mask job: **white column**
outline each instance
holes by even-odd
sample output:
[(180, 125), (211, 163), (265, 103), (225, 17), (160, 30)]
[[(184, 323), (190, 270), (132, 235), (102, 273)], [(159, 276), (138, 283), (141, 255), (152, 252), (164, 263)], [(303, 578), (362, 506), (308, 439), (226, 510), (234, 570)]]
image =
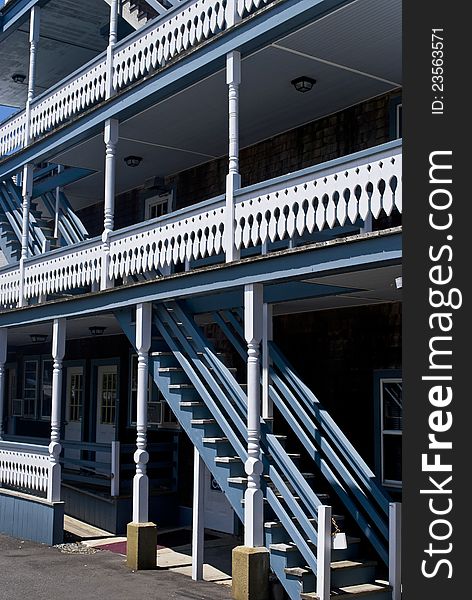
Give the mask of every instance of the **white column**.
[(106, 99), (110, 98), (114, 94), (113, 83), (113, 53), (114, 47), (117, 41), (118, 8), (118, 0), (112, 0), (110, 6), (110, 18), (109, 41), (107, 49), (107, 59), (106, 82)]
[(149, 372), (148, 363), (148, 355), (151, 344), (152, 303), (139, 303), (136, 308), (136, 348), (138, 355), (137, 394), (137, 448), (134, 454), (134, 460), (136, 464), (136, 472), (133, 482), (133, 523), (148, 523), (148, 510), (149, 488), (148, 476), (146, 472), (149, 455), (146, 449), (147, 443), (147, 416)]
[(194, 448), (194, 479), (193, 500), (192, 523), (192, 579), (197, 581), (203, 579), (204, 540), (204, 496), (205, 474), (205, 465), (197, 449), (198, 448)]
[(33, 164), (26, 164), (23, 169), (22, 196), (22, 225), (21, 246), (20, 269), (19, 307), (24, 306), (25, 302), (24, 285), (25, 265), (25, 261), (28, 257), (29, 253), (29, 222), (30, 202), (32, 193), (33, 181)]
[(392, 600), (401, 600), (401, 507), (401, 503), (389, 503), (389, 583), (392, 587)]
[(262, 337), (262, 322), (263, 288), (262, 284), (251, 284), (245, 286), (244, 295), (244, 327), (245, 337), (248, 347), (247, 372), (247, 386), (248, 408), (247, 426), (248, 442), (248, 456), (245, 466), (248, 482), (245, 494), (245, 509), (244, 522), (245, 530), (244, 545), (250, 547), (260, 547), (264, 545), (263, 526), (263, 494), (260, 488), (260, 479), (263, 469), (260, 453), (261, 382), (260, 363), (260, 344)]
[(227, 54), (226, 63), (226, 81), (228, 85), (229, 132), (229, 170), (226, 180), (226, 194), (225, 227), (224, 233), (225, 239), (225, 244), (226, 262), (230, 262), (239, 258), (239, 251), (237, 251), (234, 242), (234, 192), (241, 187), (241, 178), (239, 172), (239, 87), (241, 80), (241, 56), (239, 51), (233, 51)]
[(4, 439), (3, 438), (4, 407), (5, 399), (5, 365), (7, 358), (7, 338), (8, 330), (5, 328), (0, 328), (0, 440)]
[(54, 319), (53, 325), (52, 348), (53, 365), (52, 384), (51, 426), (51, 440), (49, 445), (50, 467), (50, 473), (47, 497), (49, 501), (60, 501), (61, 491), (61, 468), (59, 460), (59, 456), (61, 451), (60, 437), (61, 415), (62, 379), (62, 365), (65, 352), (66, 328), (66, 318)]
[(268, 343), (273, 340), (273, 310), (272, 305), (264, 303), (263, 306), (263, 328), (262, 351), (262, 419), (273, 419), (273, 403), (269, 395), (269, 372), (270, 364)]
[[(55, 212), (54, 235), (55, 239), (59, 239), (60, 233), (59, 229), (60, 213), (60, 195), (62, 190), (60, 186), (57, 186), (55, 190)], [(62, 165), (58, 165), (57, 172), (58, 175), (63, 172), (64, 168)]]
[(116, 167), (116, 148), (118, 141), (119, 122), (115, 119), (110, 119), (105, 122), (104, 135), (104, 140), (106, 148), (105, 165), (104, 215), (104, 230), (102, 236), (104, 254), (103, 255), (101, 285), (102, 289), (111, 287), (112, 283), (108, 277), (108, 273), (110, 246), (110, 236), (113, 231), (114, 227), (115, 189)]
[(30, 27), (29, 38), (30, 48), (29, 65), (28, 86), (26, 108), (25, 146), (29, 145), (31, 138), (30, 126), (31, 122), (31, 104), (33, 101), (35, 95), (36, 73), (36, 66), (37, 50), (39, 41), (40, 27), (40, 10), (39, 6), (35, 6), (31, 9), (30, 18)]
[(317, 558), (317, 595), (320, 600), (330, 600), (331, 596), (330, 592), (331, 584), (331, 551), (332, 545), (331, 534), (332, 506), (319, 505), (318, 510), (318, 535)]

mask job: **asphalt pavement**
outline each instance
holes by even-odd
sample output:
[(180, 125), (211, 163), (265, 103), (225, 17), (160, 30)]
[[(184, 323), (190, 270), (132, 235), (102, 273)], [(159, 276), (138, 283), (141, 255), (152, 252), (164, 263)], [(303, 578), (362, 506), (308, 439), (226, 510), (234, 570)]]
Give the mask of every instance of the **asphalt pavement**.
[(11, 538), (0, 534), (0, 600), (129, 600), (133, 599), (148, 600), (225, 600), (231, 598), (231, 589), (224, 585), (206, 582), (194, 582), (187, 576), (164, 569), (148, 571), (133, 572), (128, 569), (122, 556), (108, 551), (97, 551), (92, 554), (64, 553), (57, 548)]

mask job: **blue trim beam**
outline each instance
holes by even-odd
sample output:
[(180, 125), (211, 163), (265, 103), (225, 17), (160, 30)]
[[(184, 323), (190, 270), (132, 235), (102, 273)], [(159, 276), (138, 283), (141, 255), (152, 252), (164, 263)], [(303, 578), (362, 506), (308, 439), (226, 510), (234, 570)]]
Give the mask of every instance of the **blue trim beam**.
[(358, 238), (337, 240), (327, 244), (314, 244), (309, 246), (207, 268), (173, 275), (160, 279), (46, 303), (12, 310), (0, 314), (0, 327), (30, 324), (62, 317), (68, 317), (112, 311), (141, 302), (153, 302), (205, 294), (212, 295), (219, 292), (238, 288), (251, 283), (273, 283), (277, 281), (286, 281), (350, 271), (356, 269), (364, 269), (401, 263), (402, 251), (402, 241), (400, 229), (396, 229), (389, 232), (381, 232)]

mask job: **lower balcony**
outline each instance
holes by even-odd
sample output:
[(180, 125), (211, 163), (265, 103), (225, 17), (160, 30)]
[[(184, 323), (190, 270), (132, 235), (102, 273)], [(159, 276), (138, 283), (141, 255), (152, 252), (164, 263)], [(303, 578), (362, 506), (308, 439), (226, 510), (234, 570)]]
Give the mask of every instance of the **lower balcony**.
[(81, 243), (54, 250), (26, 259), (22, 265), (16, 264), (0, 270), (0, 306), (4, 309), (44, 302), (54, 297), (83, 293), (141, 281), (224, 261), (229, 254), (245, 257), (361, 232), (388, 228), (399, 224), (402, 211), (401, 171), (402, 157), (401, 140), (392, 142), (238, 190), (235, 195), (234, 205), (228, 206), (223, 195), (158, 218), (153, 219), (116, 231), (106, 240), (96, 237)]

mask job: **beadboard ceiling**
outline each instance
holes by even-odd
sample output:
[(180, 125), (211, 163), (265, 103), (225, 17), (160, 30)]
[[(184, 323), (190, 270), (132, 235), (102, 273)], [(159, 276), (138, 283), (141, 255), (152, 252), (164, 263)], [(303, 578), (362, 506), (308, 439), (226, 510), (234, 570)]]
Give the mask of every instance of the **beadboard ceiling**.
[[(38, 47), (37, 74), (37, 86), (36, 93), (39, 94), (84, 64), (91, 60), (106, 48), (108, 39), (99, 32), (109, 21), (109, 7), (104, 0), (50, 0), (40, 11), (40, 39)], [(10, 77), (15, 73), (28, 74), (29, 49), (29, 22), (25, 22), (1, 43), (0, 62), (0, 104), (19, 107), (25, 104), (28, 85), (14, 83)]]

